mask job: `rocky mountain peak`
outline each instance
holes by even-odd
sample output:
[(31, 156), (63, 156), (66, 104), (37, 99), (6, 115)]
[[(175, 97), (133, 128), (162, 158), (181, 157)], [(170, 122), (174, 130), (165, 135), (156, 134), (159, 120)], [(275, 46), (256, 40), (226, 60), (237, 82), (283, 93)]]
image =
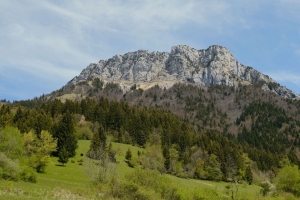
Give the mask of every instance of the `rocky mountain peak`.
[(101, 60), (97, 63), (92, 63), (77, 76), (72, 79), (68, 84), (76, 84), (82, 81), (86, 81), (98, 77), (105, 83), (110, 82), (114, 82), (119, 84), (124, 92), (128, 91), (134, 84), (143, 89), (147, 89), (155, 85), (162, 87), (168, 88), (179, 82), (184, 83), (194, 84), (198, 86), (206, 87), (212, 85), (224, 85), (231, 86), (246, 85), (258, 83), (265, 83), (262, 89), (266, 91), (270, 91), (285, 97), (294, 98), (300, 98), (300, 96), (285, 88), (278, 85), (274, 88), (267, 87), (270, 83), (274, 85), (275, 81), (269, 77), (250, 67), (245, 66), (237, 61), (230, 51), (224, 47), (217, 45), (213, 45), (206, 49), (202, 50), (198, 50), (186, 45), (178, 45), (172, 47), (170, 53), (156, 51), (152, 52), (145, 50), (140, 50), (133, 52), (129, 52), (123, 55), (116, 55), (107, 60)]

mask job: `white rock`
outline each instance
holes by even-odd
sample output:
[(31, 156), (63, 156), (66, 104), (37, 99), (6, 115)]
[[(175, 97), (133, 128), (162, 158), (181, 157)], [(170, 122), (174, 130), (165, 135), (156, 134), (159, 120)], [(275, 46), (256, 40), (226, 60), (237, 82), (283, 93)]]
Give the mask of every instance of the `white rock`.
[[(117, 55), (107, 60), (101, 60), (96, 64), (91, 64), (81, 72), (79, 76), (74, 77), (68, 84), (75, 84), (79, 82), (98, 77), (105, 82), (115, 82), (120, 84), (125, 93), (134, 84), (143, 86), (157, 84), (162, 87), (168, 88), (179, 82), (191, 83), (200, 86), (220, 85), (235, 86), (239, 84), (253, 84), (263, 80), (266, 83), (275, 82), (271, 78), (259, 72), (251, 67), (247, 67), (239, 63), (236, 59), (225, 47), (214, 45), (205, 50), (197, 50), (185, 45), (173, 46), (170, 53), (164, 52), (151, 52), (144, 50), (139, 50), (135, 52), (130, 52), (123, 55)], [(300, 96), (285, 88), (280, 86), (273, 91), (282, 96), (290, 98), (300, 98)], [(262, 88), (266, 90), (267, 85)]]

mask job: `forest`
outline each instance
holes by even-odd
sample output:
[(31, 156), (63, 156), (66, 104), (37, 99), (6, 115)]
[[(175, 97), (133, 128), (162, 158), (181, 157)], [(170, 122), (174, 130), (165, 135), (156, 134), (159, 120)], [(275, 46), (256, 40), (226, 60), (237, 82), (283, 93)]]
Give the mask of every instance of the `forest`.
[[(97, 160), (111, 162), (115, 161), (116, 152), (111, 148), (111, 142), (128, 144), (142, 148), (144, 150), (138, 153), (138, 158), (132, 158), (132, 153), (129, 148), (125, 158), (129, 167), (135, 168), (140, 167), (144, 169), (157, 171), (163, 174), (168, 174), (183, 178), (188, 178), (204, 180), (221, 181), (252, 184), (253, 182), (262, 186), (265, 194), (269, 193), (271, 185), (259, 182), (259, 177), (262, 172), (268, 173), (271, 178), (283, 180), (287, 174), (299, 173), (299, 161), (297, 154), (299, 147), (299, 130), (300, 122), (286, 113), (285, 109), (278, 107), (275, 103), (258, 100), (244, 105), (240, 116), (232, 124), (237, 127), (237, 133), (231, 134), (226, 123), (227, 113), (215, 107), (218, 96), (209, 101), (204, 97), (187, 97), (179, 86), (173, 90), (179, 101), (185, 99), (185, 109), (195, 111), (195, 118), (203, 121), (197, 125), (186, 117), (180, 117), (162, 106), (151, 106), (131, 105), (127, 100), (110, 100), (104, 97), (62, 101), (57, 99), (29, 106), (21, 102), (7, 103), (2, 105), (0, 109), (0, 126), (1, 178), (11, 180), (36, 181), (35, 172), (44, 172), (51, 156), (56, 156), (62, 165), (66, 164), (75, 154), (78, 140), (91, 140), (91, 147), (85, 156)], [(300, 180), (296, 179), (289, 187), (282, 181), (278, 181), (278, 189), (300, 196)], [(214, 120), (212, 113), (213, 111), (220, 126), (209, 125), (211, 120)], [(221, 91), (222, 96), (230, 96), (231, 89)], [(220, 88), (210, 88), (217, 92)], [(158, 91), (155, 98), (160, 98)], [(156, 101), (153, 96), (151, 101)]]

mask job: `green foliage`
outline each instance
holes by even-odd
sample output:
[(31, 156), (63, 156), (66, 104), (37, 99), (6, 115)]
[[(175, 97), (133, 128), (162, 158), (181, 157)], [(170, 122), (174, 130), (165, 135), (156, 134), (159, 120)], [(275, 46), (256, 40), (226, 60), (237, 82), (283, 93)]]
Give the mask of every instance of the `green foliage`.
[(20, 173), (20, 179), (26, 182), (30, 182), (35, 183), (37, 182), (37, 176), (35, 170), (30, 167), (24, 167), (22, 171)]
[(222, 173), (220, 169), (220, 164), (217, 159), (217, 156), (213, 154), (212, 153), (209, 157), (208, 162), (204, 164), (204, 172), (203, 176), (205, 179), (212, 180), (216, 180), (218, 181), (222, 179)]
[(109, 146), (104, 128), (100, 125), (97, 132), (94, 135), (93, 139), (92, 139), (89, 152), (88, 151), (87, 156), (91, 158), (100, 160), (106, 158), (107, 156)]
[(75, 156), (75, 151), (77, 147), (77, 139), (75, 133), (75, 126), (73, 117), (70, 112), (66, 112), (62, 117), (55, 128), (54, 129), (54, 137), (57, 138), (57, 155), (59, 155), (62, 150), (67, 151), (67, 153), (65, 152), (63, 153), (63, 157), (67, 157), (65, 156), (71, 157)]
[(117, 91), (121, 90), (119, 84), (110, 82), (106, 83), (106, 84), (104, 88), (104, 92), (105, 90), (106, 92), (111, 90), (112, 92), (113, 90)]
[[(182, 177), (217, 180), (228, 180), (237, 176), (251, 184), (251, 165), (247, 165), (243, 155), (247, 153), (251, 159), (255, 161), (259, 169), (276, 171), (279, 164), (279, 160), (287, 155), (293, 163), (297, 163), (297, 146), (299, 139), (295, 133), (299, 128), (296, 121), (283, 109), (278, 107), (273, 103), (258, 101), (248, 104), (241, 103), (242, 115), (238, 118), (237, 123), (240, 127), (233, 125), (227, 124), (230, 120), (226, 112), (222, 111), (218, 105), (224, 97), (231, 95), (237, 89), (218, 86), (210, 88), (207, 94), (199, 88), (195, 90), (191, 86), (175, 85), (173, 89), (167, 90), (163, 93), (158, 87), (140, 94), (143, 98), (147, 94), (149, 102), (156, 98), (157, 108), (137, 106), (131, 106), (124, 101), (110, 101), (102, 97), (97, 100), (88, 98), (77, 101), (66, 100), (64, 103), (57, 99), (46, 103), (31, 110), (16, 106), (11, 113), (9, 106), (1, 109), (10, 119), (6, 123), (10, 121), (24, 133), (33, 130), (39, 138), (39, 130), (45, 129), (52, 133), (54, 137), (58, 139), (58, 153), (62, 147), (74, 149), (74, 142), (72, 133), (77, 132), (74, 138), (78, 137), (87, 139), (91, 139), (92, 133), (97, 131), (101, 125), (106, 136), (112, 140), (146, 148), (140, 156), (139, 160), (145, 168), (155, 169)], [(74, 115), (83, 116), (90, 125), (80, 124), (76, 129), (74, 121), (72, 126), (65, 118), (68, 112), (72, 119)], [(179, 109), (176, 113), (184, 112), (182, 119), (169, 112), (177, 109), (177, 107), (166, 109), (161, 102), (163, 98), (167, 100), (164, 105), (172, 105), (175, 101), (182, 106), (183, 110)], [(100, 148), (106, 158), (110, 152), (108, 142)], [(95, 145), (91, 148), (95, 153), (101, 144), (96, 139), (102, 140), (98, 134), (94, 141)], [(228, 132), (239, 130), (238, 140)], [(244, 92), (240, 89), (238, 97), (239, 101), (244, 99)], [(114, 85), (108, 84), (104, 93), (114, 88)], [(32, 164), (40, 159), (32, 156)], [(98, 87), (95, 79), (92, 87)], [(137, 166), (138, 162), (134, 159), (133, 166)], [(129, 94), (139, 93), (137, 91), (133, 91)], [(293, 107), (294, 102), (288, 102)], [(198, 119), (193, 121), (193, 116)], [(293, 141), (289, 140), (293, 135)], [(150, 146), (155, 146), (152, 150)]]
[(45, 111), (41, 109), (36, 109), (38, 110), (33, 110), (30, 114), (31, 121), (30, 126), (30, 128), (34, 130), (35, 134), (39, 135), (42, 131), (42, 130), (46, 130), (50, 131), (52, 127), (53, 121), (53, 120), (50, 115), (50, 114), (45, 113)]
[(270, 82), (268, 84), (269, 89), (271, 90), (275, 89), (280, 86), (278, 83), (274, 83)]
[(126, 152), (125, 159), (129, 161), (132, 159), (132, 154), (130, 148), (128, 148), (128, 150)]
[(171, 174), (177, 174), (179, 172), (178, 169), (177, 164), (179, 157), (179, 153), (176, 147), (176, 145), (172, 145), (170, 149), (168, 151), (169, 156), (168, 154), (169, 162), (169, 169), (168, 169)]
[(118, 176), (115, 164), (111, 162), (108, 158), (109, 157), (105, 157), (100, 160), (90, 160), (86, 162), (87, 168), (87, 172), (91, 180), (95, 185), (100, 184), (104, 184), (110, 182)]
[(0, 152), (0, 178), (6, 179), (9, 180), (17, 181), (19, 179), (18, 175), (19, 175), (20, 168), (19, 164), (17, 160), (13, 160), (8, 157), (2, 152)]
[[(22, 181), (13, 183), (9, 181), (0, 180), (0, 190), (1, 198), (6, 199), (38, 199), (42, 198), (47, 199), (132, 199), (133, 196), (139, 199), (177, 199), (184, 199), (188, 200), (197, 199), (231, 199), (229, 195), (224, 191), (224, 187), (229, 183), (197, 180), (193, 179), (184, 179), (173, 176), (167, 175), (154, 171), (146, 172), (142, 176), (143, 170), (140, 169), (141, 173), (135, 173), (139, 168), (129, 168), (124, 161), (125, 152), (130, 148), (133, 155), (134, 160), (137, 155), (137, 150), (142, 151), (139, 147), (123, 144), (113, 143), (112, 149), (119, 149), (117, 155), (117, 163), (114, 164), (116, 171), (111, 172), (114, 176), (105, 183), (91, 184), (90, 176), (86, 174), (89, 164), (96, 162), (87, 158), (83, 158), (80, 153), (85, 154), (88, 150), (90, 145), (90, 141), (81, 140), (77, 142), (79, 146), (77, 150), (76, 155), (73, 159), (76, 161), (83, 160), (83, 165), (79, 165), (78, 162), (68, 164), (68, 167), (59, 167), (54, 164), (58, 158), (52, 157), (52, 163), (47, 168), (47, 173), (37, 173), (38, 184), (27, 183)], [(239, 189), (240, 195), (235, 199), (266, 199), (259, 195), (260, 188), (254, 185), (245, 187), (241, 185)], [(285, 196), (280, 196), (274, 199), (284, 199)], [(99, 165), (92, 164), (96, 169)], [(144, 180), (137, 180), (140, 176)], [(135, 174), (135, 178), (129, 179)]]
[(198, 200), (209, 200), (213, 199), (215, 200), (219, 200), (230, 199), (223, 196), (218, 193), (217, 192), (216, 190), (212, 189), (206, 189), (198, 188), (193, 191), (193, 198), (191, 199)]
[(146, 194), (141, 192), (147, 190), (153, 197), (154, 195), (154, 199), (160, 198), (165, 199), (180, 199), (180, 195), (178, 192), (178, 188), (173, 184), (170, 181), (167, 177), (160, 174), (156, 171), (150, 170), (135, 170), (134, 172), (127, 175), (126, 178), (131, 186), (131, 191), (127, 189), (126, 193), (130, 194), (132, 192), (139, 194), (140, 193), (144, 194), (146, 199), (151, 199), (149, 198), (151, 197)]
[(12, 117), (11, 109), (9, 105), (2, 105), (0, 109), (0, 129), (6, 126), (12, 125), (13, 121), (13, 115)]
[[(242, 124), (242, 122), (246, 123), (246, 121), (251, 119), (251, 129), (247, 128), (243, 125), (240, 129), (238, 136), (238, 139), (240, 142), (245, 144), (245, 149), (251, 159), (257, 162), (259, 169), (266, 170), (270, 169), (272, 167), (279, 167), (279, 161), (283, 156), (286, 149), (290, 147), (291, 143), (289, 138), (291, 133), (297, 132), (293, 118), (289, 117), (283, 109), (276, 106), (268, 102), (254, 101), (247, 106), (244, 110), (241, 115), (237, 120), (237, 125)], [(298, 160), (296, 156), (293, 147), (288, 155), (294, 164), (298, 164)], [(256, 150), (254, 151), (249, 149), (247, 146), (250, 146)], [(298, 137), (295, 133), (293, 137)], [(263, 150), (259, 153), (257, 152)]]
[(131, 182), (122, 182), (124, 183), (120, 184), (118, 190), (114, 189), (111, 193), (113, 197), (121, 199), (140, 199), (142, 200), (155, 199), (155, 197), (153, 197), (153, 193), (148, 192), (148, 190), (142, 190), (138, 185)]
[(69, 153), (64, 146), (59, 153), (58, 156), (59, 160), (58, 158), (58, 162), (62, 163), (62, 165), (63, 165), (69, 161), (69, 156), (70, 158)]
[(98, 89), (102, 90), (104, 83), (103, 81), (98, 78), (94, 78), (92, 84), (92, 85)]
[(270, 190), (270, 184), (268, 182), (264, 182), (260, 184), (261, 188), (262, 188), (260, 192), (263, 196), (267, 196), (269, 194)]
[(143, 168), (147, 169), (154, 170), (161, 172), (165, 171), (164, 164), (164, 158), (160, 147), (158, 146), (153, 145), (153, 146), (148, 145), (145, 150), (143, 154), (139, 157), (139, 161), (143, 167)]
[(253, 181), (253, 176), (252, 171), (250, 166), (249, 165), (246, 169), (245, 176), (245, 178), (249, 185), (251, 185)]
[[(16, 181), (21, 180), (29, 182), (36, 182), (36, 175), (33, 169), (28, 166), (23, 165), (28, 162), (24, 157), (26, 153), (24, 146), (24, 142), (18, 129), (14, 127), (5, 127), (0, 133), (0, 178)], [(25, 163), (21, 163), (21, 161)]]
[(26, 153), (29, 160), (29, 165), (34, 168), (38, 172), (44, 172), (44, 170), (47, 164), (51, 161), (50, 156), (52, 152), (56, 151), (57, 144), (57, 140), (53, 138), (51, 134), (47, 131), (42, 130), (39, 137), (36, 135), (31, 131), (28, 133), (23, 134), (23, 138), (25, 146)]
[(90, 126), (92, 125), (88, 124), (85, 124), (87, 125), (79, 125), (76, 130), (76, 134), (78, 139), (83, 140), (92, 140), (93, 138), (93, 133), (94, 135), (93, 131), (92, 131)]
[(277, 175), (277, 176), (275, 179), (276, 185), (278, 189), (283, 191), (292, 193), (298, 196), (300, 196), (300, 171), (298, 168), (298, 166), (294, 165), (293, 166), (289, 165), (291, 166), (286, 166), (281, 169)]
[(8, 157), (12, 159), (16, 159), (24, 155), (25, 153), (24, 148), (24, 144), (21, 135), (20, 131), (16, 128), (15, 127), (7, 126), (1, 131), (0, 132), (0, 152), (1, 152), (5, 153)]
[(18, 107), (18, 108), (15, 115), (14, 114), (13, 121), (14, 125), (23, 133), (23, 132), (27, 132), (29, 129), (29, 128), (26, 118), (30, 117), (29, 116), (29, 114), (28, 110), (24, 110), (24, 111), (20, 108), (22, 107)]

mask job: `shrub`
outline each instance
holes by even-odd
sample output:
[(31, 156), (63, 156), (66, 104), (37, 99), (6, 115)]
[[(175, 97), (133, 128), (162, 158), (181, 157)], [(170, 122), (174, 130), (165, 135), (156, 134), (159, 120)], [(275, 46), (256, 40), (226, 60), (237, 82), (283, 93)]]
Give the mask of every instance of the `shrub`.
[(35, 170), (29, 167), (25, 167), (21, 172), (20, 175), (20, 179), (24, 181), (29, 182), (35, 183), (37, 180), (37, 176)]
[(173, 181), (169, 180), (166, 176), (160, 174), (158, 171), (150, 170), (142, 170), (140, 169), (135, 171), (127, 176), (127, 179), (137, 185), (147, 189), (148, 191), (152, 191), (160, 196), (161, 198), (166, 199), (173, 199), (171, 200), (181, 199), (179, 194), (178, 192), (178, 188), (170, 183)]
[(103, 184), (111, 182), (111, 181), (117, 174), (117, 172), (116, 165), (108, 160), (106, 157), (105, 159), (101, 160), (87, 160), (88, 162), (86, 163), (87, 169), (87, 173), (90, 177), (92, 182), (96, 185), (99, 184)]
[(295, 165), (293, 166), (286, 166), (281, 169), (278, 174), (276, 178), (275, 179), (276, 184), (277, 182), (277, 187), (278, 189), (286, 192), (290, 192), (298, 196), (300, 196), (300, 169), (299, 171), (298, 166)]
[(0, 166), (1, 170), (0, 171), (1, 173), (1, 177), (4, 179), (16, 181), (18, 180), (19, 164), (17, 161), (14, 161), (6, 156), (4, 153), (0, 152)]
[(90, 128), (91, 125), (89, 124), (85, 125), (82, 125), (78, 126), (76, 132), (78, 139), (83, 140), (91, 140), (93, 137), (93, 133), (91, 129)]
[(140, 186), (132, 182), (126, 182), (121, 184), (119, 192), (118, 192), (116, 197), (120, 198), (121, 199), (134, 199), (145, 200), (156, 199), (154, 196), (156, 195), (150, 190), (141, 188)]

